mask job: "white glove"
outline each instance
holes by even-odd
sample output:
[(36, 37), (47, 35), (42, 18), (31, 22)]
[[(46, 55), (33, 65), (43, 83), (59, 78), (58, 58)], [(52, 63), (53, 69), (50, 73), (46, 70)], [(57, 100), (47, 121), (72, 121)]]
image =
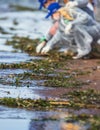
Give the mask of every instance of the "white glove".
[(72, 25), (70, 22), (65, 28), (65, 34), (70, 34), (71, 33)]
[(66, 5), (66, 9), (67, 7), (69, 8), (72, 7), (70, 8), (74, 7), (77, 7), (78, 6), (78, 2), (76, 1), (69, 1)]
[(46, 42), (44, 40), (43, 42), (39, 44), (36, 48), (36, 53), (40, 53), (42, 49), (46, 44)]
[(42, 49), (41, 54), (45, 54), (51, 50), (51, 47), (47, 45)]

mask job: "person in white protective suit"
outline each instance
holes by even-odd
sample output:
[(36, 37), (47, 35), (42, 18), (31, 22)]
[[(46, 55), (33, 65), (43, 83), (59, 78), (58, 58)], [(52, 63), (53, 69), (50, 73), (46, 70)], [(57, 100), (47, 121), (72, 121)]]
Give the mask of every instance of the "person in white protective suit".
[[(72, 0), (74, 1), (68, 0), (38, 0), (40, 4), (40, 5), (39, 9), (43, 9), (41, 8), (43, 7), (47, 8), (49, 5), (55, 1), (57, 1), (61, 7), (64, 6), (65, 6), (66, 2), (68, 6), (71, 7), (77, 6), (77, 7), (81, 8), (87, 12), (90, 14), (88, 15), (91, 15), (94, 19), (94, 13), (92, 4), (87, 1), (89, 0)], [(37, 46), (36, 51), (37, 53), (41, 53), (40, 52), (43, 47), (47, 42), (47, 40), (48, 42), (50, 38), (54, 36), (58, 28), (59, 24), (58, 20), (56, 19), (57, 20), (53, 20), (52, 26), (50, 28), (46, 36), (43, 36), (40, 41), (38, 46)], [(90, 5), (89, 6), (89, 7), (86, 6)], [(95, 1), (97, 0), (93, 0)]]
[[(88, 54), (91, 50), (91, 45), (94, 40), (98, 40), (100, 36), (100, 24), (95, 21), (92, 17), (82, 10), (76, 7), (72, 8), (66, 7), (63, 9), (66, 10), (69, 19), (68, 19), (63, 15), (61, 15), (61, 10), (63, 10), (59, 7), (58, 9), (58, 3), (52, 3), (48, 8), (49, 12), (47, 16), (46, 17), (52, 16), (54, 18), (55, 13), (56, 15), (59, 14), (60, 16), (59, 23), (59, 27), (55, 35), (50, 39), (49, 40), (41, 50), (41, 54), (45, 54), (51, 50), (54, 46), (56, 44), (60, 41), (64, 40), (66, 45), (66, 50), (74, 48), (73, 50), (77, 52), (77, 55), (74, 57), (72, 58), (76, 59), (80, 58)], [(75, 42), (76, 45), (73, 46), (72, 42)], [(81, 34), (77, 36), (76, 34)], [(91, 32), (92, 29), (92, 34)], [(80, 40), (81, 38), (81, 42)]]

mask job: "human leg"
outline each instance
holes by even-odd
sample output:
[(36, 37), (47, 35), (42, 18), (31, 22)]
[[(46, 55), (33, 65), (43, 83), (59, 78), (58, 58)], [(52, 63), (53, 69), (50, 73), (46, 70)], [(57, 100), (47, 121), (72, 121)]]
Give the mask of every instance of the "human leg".
[(81, 58), (86, 55), (90, 53), (91, 49), (91, 44), (93, 40), (92, 36), (83, 28), (85, 27), (79, 26), (75, 28), (74, 31), (74, 35), (75, 41), (77, 48), (77, 55), (73, 57), (73, 59), (77, 59)]

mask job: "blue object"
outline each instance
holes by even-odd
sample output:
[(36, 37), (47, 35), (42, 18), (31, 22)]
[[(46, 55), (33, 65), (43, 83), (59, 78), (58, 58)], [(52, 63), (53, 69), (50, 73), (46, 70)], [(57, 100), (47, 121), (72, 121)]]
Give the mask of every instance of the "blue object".
[(46, 17), (44, 18), (47, 18), (51, 16), (60, 8), (62, 7), (58, 4), (60, 3), (55, 2), (53, 3), (52, 3), (48, 6), (47, 10), (48, 8), (48, 13)]
[(48, 0), (39, 0), (37, 1), (41, 4), (40, 5), (39, 9), (41, 10), (44, 5), (47, 1)]

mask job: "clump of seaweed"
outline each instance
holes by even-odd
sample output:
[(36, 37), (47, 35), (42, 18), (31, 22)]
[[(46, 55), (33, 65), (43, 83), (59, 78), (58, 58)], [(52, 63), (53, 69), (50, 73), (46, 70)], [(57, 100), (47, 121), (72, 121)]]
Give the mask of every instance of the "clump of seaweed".
[(89, 89), (85, 90), (75, 90), (71, 92), (67, 93), (69, 94), (65, 94), (62, 96), (70, 100), (71, 103), (73, 107), (80, 108), (98, 108), (99, 110), (100, 106), (100, 92), (98, 92), (92, 89)]
[(11, 4), (9, 7), (11, 8), (9, 9), (20, 11), (24, 11), (28, 10), (29, 11), (33, 11), (38, 10), (30, 7), (18, 5)]
[(12, 37), (12, 40), (6, 42), (6, 45), (11, 45), (14, 47), (12, 48), (19, 49), (23, 52), (27, 52), (28, 54), (33, 55), (34, 54), (35, 56), (35, 50), (36, 46), (39, 41), (39, 39), (34, 39), (36, 40), (31, 39), (28, 37), (21, 37), (16, 36)]

